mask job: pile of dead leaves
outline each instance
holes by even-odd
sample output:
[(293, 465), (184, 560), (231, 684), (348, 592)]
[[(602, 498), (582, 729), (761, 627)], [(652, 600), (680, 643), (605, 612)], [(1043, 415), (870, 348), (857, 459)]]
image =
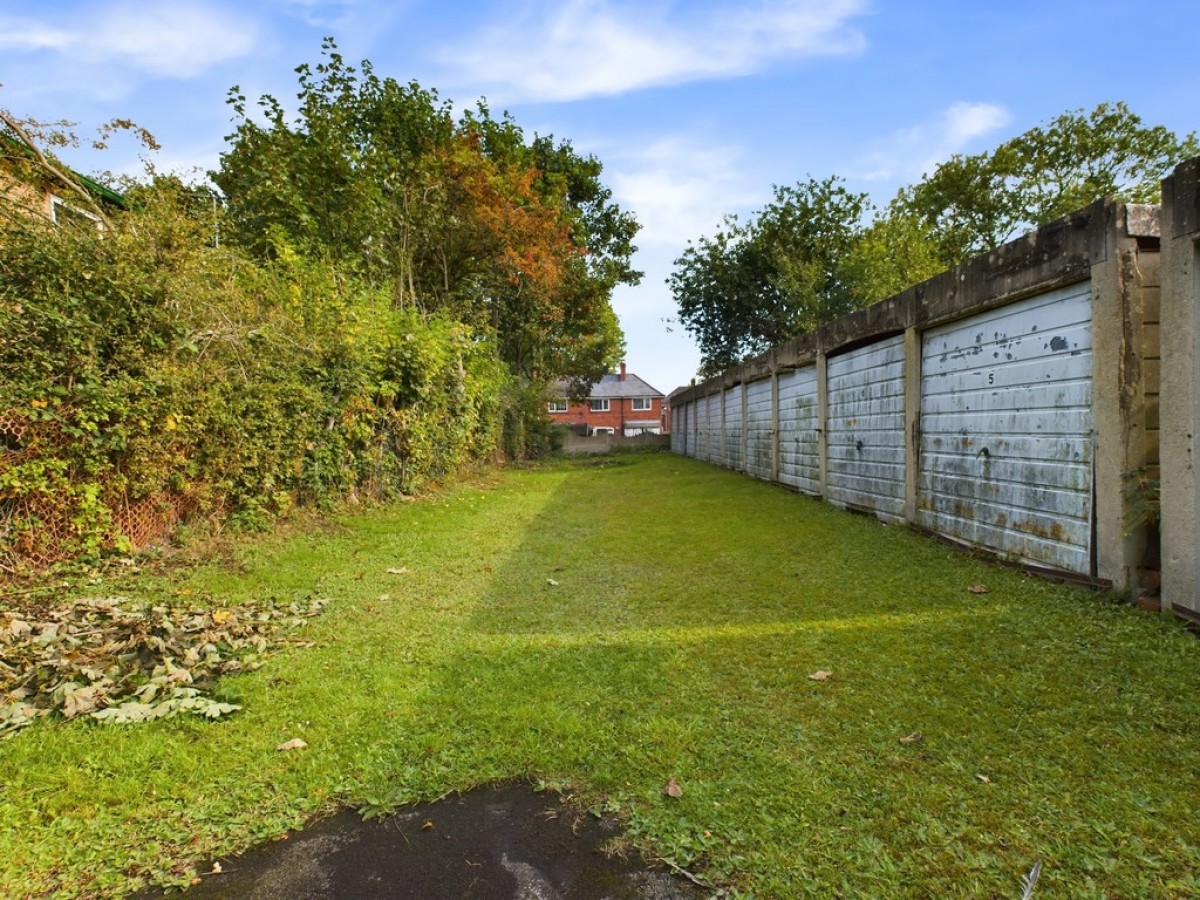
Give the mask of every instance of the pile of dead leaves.
[(0, 611), (0, 738), (6, 737), (40, 717), (56, 712), (67, 719), (85, 715), (106, 722), (129, 723), (162, 718), (186, 712), (216, 719), (240, 707), (213, 699), (209, 693), (220, 675), (256, 669), (267, 650), (289, 640), (289, 634), (323, 609), (327, 600), (313, 599), (287, 604), (253, 602), (230, 608), (206, 609), (135, 603), (127, 598), (113, 597), (104, 599), (81, 599), (31, 619)]

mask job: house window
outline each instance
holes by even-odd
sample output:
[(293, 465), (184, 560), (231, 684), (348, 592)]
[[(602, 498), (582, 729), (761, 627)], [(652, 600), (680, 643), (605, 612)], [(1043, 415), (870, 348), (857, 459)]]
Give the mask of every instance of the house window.
[(609, 399), (589, 399), (589, 409), (593, 412), (608, 412), (610, 409), (610, 403)]
[(547, 408), (550, 413), (564, 413), (568, 411), (568, 403), (564, 398), (559, 400), (552, 400), (547, 403)]
[(615, 429), (611, 427), (597, 427), (593, 429), (592, 434), (596, 436), (604, 435), (611, 436), (615, 435)]
[(652, 408), (652, 398), (632, 398), (632, 411), (650, 411)]
[(99, 217), (92, 213), (70, 205), (57, 196), (51, 196), (51, 208), (54, 222), (61, 225), (68, 224), (99, 229), (103, 229), (103, 222)]

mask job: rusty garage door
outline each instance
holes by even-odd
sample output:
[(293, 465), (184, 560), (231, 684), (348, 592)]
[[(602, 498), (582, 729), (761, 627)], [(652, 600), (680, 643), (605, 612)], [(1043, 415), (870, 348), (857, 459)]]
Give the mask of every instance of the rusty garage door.
[(1017, 561), (1080, 574), (1091, 574), (1093, 441), (1090, 285), (1086, 282), (1037, 296), (928, 331), (923, 337), (918, 523), (968, 544), (982, 546)]
[(743, 469), (748, 473), (759, 478), (768, 479), (772, 476), (772, 455), (774, 436), (772, 425), (772, 390), (770, 378), (749, 383), (746, 387), (747, 433), (746, 441), (747, 455)]
[(873, 512), (885, 519), (896, 520), (903, 518), (905, 501), (904, 353), (903, 334), (827, 359), (828, 405), (828, 485), (827, 498), (838, 505)]
[(779, 431), (779, 481), (806, 493), (820, 494), (817, 430), (817, 377), (815, 365), (809, 365), (792, 371), (778, 374)]

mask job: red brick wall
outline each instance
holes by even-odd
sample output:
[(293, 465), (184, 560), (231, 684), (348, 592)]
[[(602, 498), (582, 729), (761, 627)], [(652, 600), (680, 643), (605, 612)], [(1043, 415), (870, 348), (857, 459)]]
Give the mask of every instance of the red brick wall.
[(662, 426), (662, 399), (654, 396), (651, 400), (651, 410), (632, 410), (632, 398), (613, 398), (609, 400), (610, 409), (606, 412), (592, 412), (587, 403), (579, 404), (570, 403), (566, 412), (557, 413), (553, 412), (548, 413), (551, 422), (558, 424), (568, 424), (587, 423), (589, 430), (598, 427), (611, 427), (617, 435), (623, 434), (623, 424), (632, 421), (654, 421)]

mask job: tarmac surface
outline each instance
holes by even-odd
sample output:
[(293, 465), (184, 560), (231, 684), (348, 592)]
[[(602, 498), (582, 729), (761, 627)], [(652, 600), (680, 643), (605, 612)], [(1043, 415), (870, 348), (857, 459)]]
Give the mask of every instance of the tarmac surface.
[(404, 808), (388, 818), (364, 822), (356, 811), (348, 810), (238, 857), (224, 859), (184, 894), (142, 893), (138, 897), (231, 898), (242, 900), (317, 900), (321, 898), (463, 898), (489, 900), (696, 900), (712, 893), (665, 869), (646, 866), (634, 851), (624, 856), (605, 851), (621, 844), (618, 821), (576, 810), (552, 792), (536, 792), (526, 784), (482, 788), (422, 806)]

